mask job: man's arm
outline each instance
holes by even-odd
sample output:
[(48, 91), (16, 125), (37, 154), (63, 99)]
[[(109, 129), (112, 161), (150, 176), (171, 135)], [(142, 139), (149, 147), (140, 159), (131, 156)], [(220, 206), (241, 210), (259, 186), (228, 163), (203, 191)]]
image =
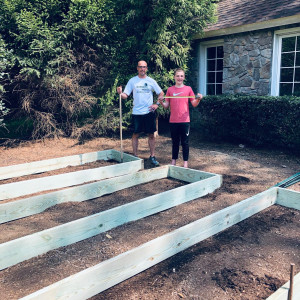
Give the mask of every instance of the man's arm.
[[(166, 98), (164, 102), (164, 92), (163, 94), (159, 94), (158, 100), (162, 106), (166, 109), (169, 107), (169, 100), (167, 99)], [(168, 96), (168, 91), (167, 94)]]
[(156, 104), (152, 104), (149, 108), (150, 111), (155, 111), (158, 107), (161, 102), (160, 99), (163, 99), (164, 95), (164, 93), (162, 90), (159, 95), (158, 93), (158, 102), (157, 100)]
[(121, 98), (123, 99), (127, 99), (128, 97), (128, 95), (127, 94), (122, 92), (122, 86), (118, 86), (120, 87), (117, 87), (117, 91), (120, 96), (121, 94)]

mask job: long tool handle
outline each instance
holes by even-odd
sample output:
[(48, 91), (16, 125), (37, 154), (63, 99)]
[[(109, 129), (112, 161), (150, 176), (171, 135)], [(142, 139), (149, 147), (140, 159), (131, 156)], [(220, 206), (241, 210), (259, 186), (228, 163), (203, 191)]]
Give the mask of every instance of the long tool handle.
[(123, 146), (122, 131), (122, 102), (121, 93), (119, 96), (119, 103), (120, 119), (120, 146), (121, 158), (121, 162), (123, 162)]
[(293, 298), (293, 289), (294, 269), (295, 264), (292, 263), (291, 265), (290, 274), (290, 286), (288, 294), (288, 300), (292, 300)]

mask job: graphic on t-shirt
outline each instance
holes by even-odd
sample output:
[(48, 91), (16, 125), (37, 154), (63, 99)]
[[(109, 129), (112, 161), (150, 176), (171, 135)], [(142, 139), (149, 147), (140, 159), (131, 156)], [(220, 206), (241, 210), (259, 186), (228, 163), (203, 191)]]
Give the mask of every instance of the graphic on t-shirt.
[(151, 90), (148, 86), (148, 83), (144, 82), (146, 83), (143, 83), (143, 85), (138, 85), (138, 84), (134, 87), (136, 87), (136, 92), (139, 93), (147, 93), (151, 92)]
[(181, 92), (177, 93), (173, 93), (173, 96), (177, 96), (183, 93)]

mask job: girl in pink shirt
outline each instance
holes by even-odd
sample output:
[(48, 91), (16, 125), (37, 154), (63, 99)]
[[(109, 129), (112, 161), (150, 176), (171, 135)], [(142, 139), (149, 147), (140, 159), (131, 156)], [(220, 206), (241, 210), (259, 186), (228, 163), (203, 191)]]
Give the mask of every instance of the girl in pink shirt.
[(165, 102), (163, 102), (163, 98), (161, 97), (158, 99), (164, 108), (170, 107), (170, 118), (169, 122), (172, 141), (172, 165), (176, 165), (176, 160), (178, 159), (179, 149), (180, 142), (181, 142), (184, 162), (184, 167), (188, 168), (189, 148), (190, 117), (189, 112), (189, 100), (194, 108), (197, 106), (202, 98), (202, 94), (197, 94), (196, 99), (192, 87), (184, 85), (185, 74), (184, 70), (178, 68), (175, 71), (174, 79), (175, 77), (175, 85), (168, 88), (166, 95)]

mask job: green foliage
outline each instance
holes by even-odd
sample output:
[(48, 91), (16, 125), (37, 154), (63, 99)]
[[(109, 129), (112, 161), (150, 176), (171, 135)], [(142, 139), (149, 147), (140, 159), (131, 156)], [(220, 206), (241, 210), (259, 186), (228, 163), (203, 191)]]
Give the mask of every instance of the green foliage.
[(199, 113), (198, 118), (199, 122), (194, 122), (194, 126), (198, 127), (205, 137), (210, 139), (246, 143), (257, 146), (271, 147), (292, 149), (299, 152), (300, 146), (300, 97), (290, 97), (286, 96), (280, 97), (229, 95), (221, 96), (208, 96), (203, 99), (197, 109)]
[[(115, 36), (115, 40), (120, 42), (120, 46), (118, 49), (118, 56), (123, 59), (118, 59), (116, 66), (122, 73), (135, 66), (138, 59), (143, 59), (147, 61), (151, 72), (155, 72), (168, 71), (179, 66), (186, 67), (192, 38), (194, 34), (202, 31), (208, 22), (214, 22), (215, 5), (214, 1), (202, 0), (162, 0), (158, 1), (148, 0), (134, 0), (128, 1), (116, 0), (115, 3), (117, 15), (116, 20), (116, 24), (117, 32)], [(126, 37), (126, 42), (123, 38)]]
[[(157, 80), (157, 81), (164, 91), (174, 83), (172, 70), (178, 67), (187, 68), (191, 46), (192, 36), (202, 31), (208, 22), (213, 22), (215, 19), (214, 15), (216, 7), (214, 1), (202, 0), (162, 0), (158, 1), (148, 0), (133, 0), (127, 1), (115, 0), (113, 4), (116, 15), (110, 32), (114, 35), (108, 37), (115, 42), (115, 59), (112, 68), (112, 73), (120, 78), (120, 83), (126, 84), (129, 78), (133, 76), (136, 69), (137, 61), (142, 59), (147, 61), (150, 76)], [(166, 111), (159, 109), (159, 115), (165, 115)], [(126, 101), (133, 101), (130, 98)]]
[[(10, 76), (0, 79), (0, 83), (6, 91), (7, 104), (11, 111), (9, 122), (13, 122), (13, 119), (28, 119), (32, 121), (32, 139), (60, 135), (72, 136), (82, 139), (118, 130), (118, 96), (116, 92), (116, 83), (125, 85), (129, 78), (135, 75), (137, 60), (144, 59), (148, 62), (150, 76), (156, 79), (165, 91), (173, 82), (173, 75), (171, 70), (179, 66), (186, 68), (193, 34), (201, 32), (207, 23), (214, 21), (215, 1), (203, 0), (162, 0), (158, 1), (134, 0), (125, 1), (121, 0), (0, 0), (0, 35), (5, 43), (5, 55), (10, 57), (2, 72)], [(132, 98), (123, 102), (123, 127), (128, 127), (131, 118)], [(3, 113), (8, 111), (1, 105)], [(162, 115), (167, 113), (160, 109)]]
[(9, 80), (9, 75), (7, 71), (7, 70), (11, 65), (10, 58), (11, 54), (6, 48), (6, 46), (1, 36), (0, 37), (0, 127), (5, 127), (4, 117), (9, 113), (9, 109), (6, 107), (5, 102), (5, 86)]

